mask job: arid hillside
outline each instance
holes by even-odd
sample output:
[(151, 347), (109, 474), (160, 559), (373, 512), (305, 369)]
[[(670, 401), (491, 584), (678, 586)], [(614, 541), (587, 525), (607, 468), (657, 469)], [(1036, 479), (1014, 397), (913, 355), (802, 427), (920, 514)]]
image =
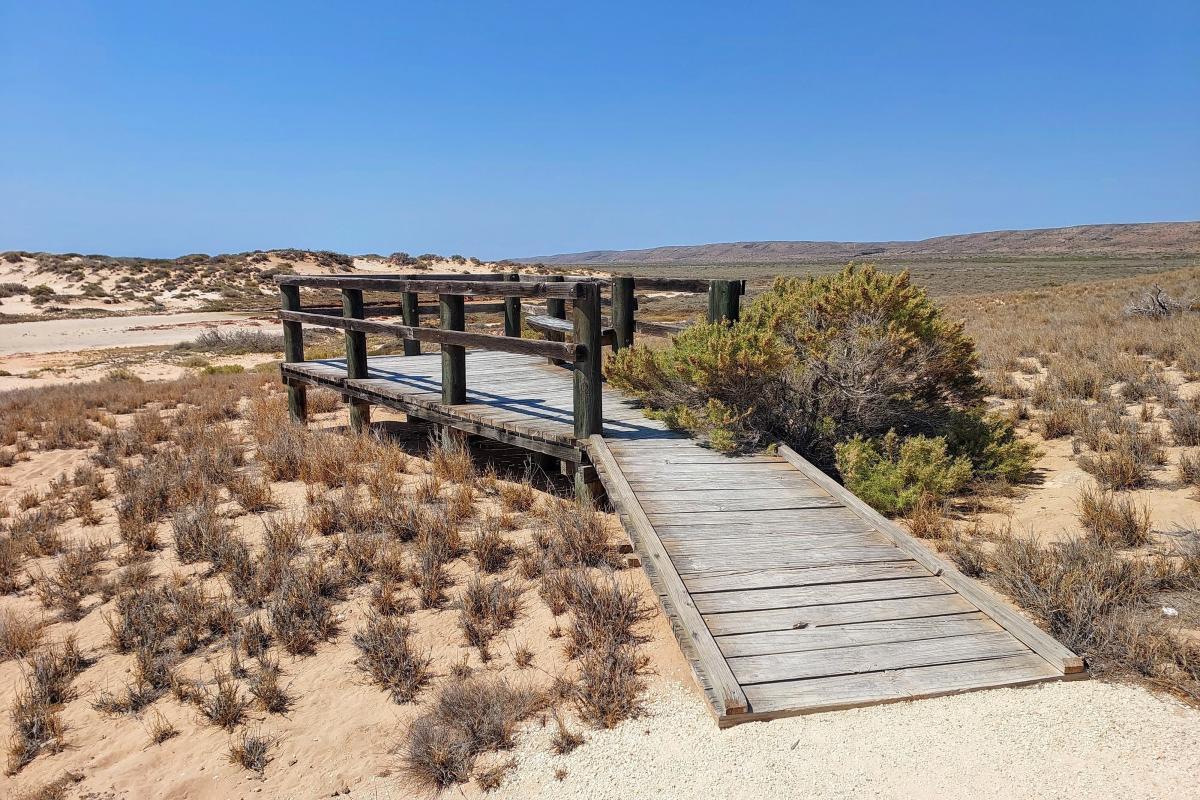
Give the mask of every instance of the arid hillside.
[(1161, 223), (1085, 225), (1059, 228), (996, 231), (942, 236), (916, 241), (845, 242), (825, 241), (755, 241), (683, 246), (668, 246), (631, 250), (601, 250), (517, 259), (521, 261), (560, 265), (729, 264), (803, 262), (817, 260), (842, 261), (867, 258), (914, 258), (982, 256), (1114, 256), (1148, 255), (1179, 256), (1200, 254), (1200, 222), (1169, 222)]

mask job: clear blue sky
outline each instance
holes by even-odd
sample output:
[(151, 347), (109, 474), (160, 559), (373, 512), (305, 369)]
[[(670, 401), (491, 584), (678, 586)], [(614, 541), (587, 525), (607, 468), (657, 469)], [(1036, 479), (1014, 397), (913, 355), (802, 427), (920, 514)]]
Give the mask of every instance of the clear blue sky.
[(0, 248), (164, 256), (290, 246), (356, 252), (429, 251), (501, 258), (576, 250), (764, 239), (891, 239), (990, 229), (1200, 218), (1200, 2), (695, 2), (681, 3), (235, 2), (75, 2), (0, 0)]

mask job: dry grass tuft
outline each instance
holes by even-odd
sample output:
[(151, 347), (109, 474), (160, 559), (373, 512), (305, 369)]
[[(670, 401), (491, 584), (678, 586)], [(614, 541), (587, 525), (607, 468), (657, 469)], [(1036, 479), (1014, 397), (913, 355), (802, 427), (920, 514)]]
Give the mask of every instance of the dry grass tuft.
[(262, 773), (271, 759), (270, 752), (275, 743), (274, 739), (255, 732), (243, 731), (231, 742), (228, 757), (229, 762), (255, 772)]
[(407, 776), (421, 790), (440, 790), (468, 780), (476, 757), (485, 752), (510, 749), (514, 743), (517, 724), (538, 710), (544, 701), (529, 688), (517, 687), (498, 677), (472, 677), (464, 679), (452, 679), (443, 686), (432, 709), (416, 719), (410, 727), (401, 754)]
[(1140, 505), (1132, 498), (1117, 495), (1111, 492), (1085, 487), (1079, 497), (1078, 506), (1081, 525), (1087, 533), (1108, 546), (1135, 547), (1147, 544), (1151, 539), (1151, 518), (1149, 506)]
[(911, 533), (918, 538), (937, 540), (943, 540), (951, 536), (953, 532), (953, 526), (946, 517), (944, 503), (929, 495), (925, 494), (920, 497), (910, 512), (907, 521), (907, 525)]
[(203, 716), (216, 726), (232, 732), (244, 719), (251, 702), (242, 693), (232, 675), (228, 671), (218, 670), (215, 675), (215, 690), (208, 688), (203, 689), (198, 703)]
[(156, 709), (154, 719), (151, 723), (149, 729), (150, 741), (154, 744), (161, 744), (179, 734), (179, 730)]
[(0, 618), (0, 661), (26, 657), (40, 645), (44, 634), (44, 623), (30, 615), (21, 614), (8, 608)]
[(286, 714), (294, 701), (286, 689), (281, 683), (282, 671), (278, 663), (261, 656), (258, 670), (250, 679), (248, 685), (249, 692), (255, 699), (255, 704), (261, 710), (269, 713)]
[(488, 645), (497, 634), (512, 627), (521, 610), (521, 588), (500, 580), (484, 580), (475, 575), (471, 580), (459, 600), (459, 626), (468, 645), (478, 648), (481, 658), (485, 661), (489, 660)]
[(394, 702), (401, 704), (411, 702), (431, 678), (430, 666), (432, 662), (432, 654), (418, 652), (412, 640), (412, 627), (408, 620), (373, 613), (368, 615), (365, 627), (354, 635), (353, 640), (361, 654), (356, 662), (360, 668), (369, 674), (374, 682), (388, 691)]
[(485, 573), (492, 574), (499, 572), (506, 568), (515, 551), (501, 531), (501, 517), (487, 516), (477, 523), (476, 533), (469, 544), (470, 551), (480, 569)]
[(555, 732), (551, 739), (551, 746), (554, 753), (559, 755), (568, 754), (584, 743), (585, 739), (582, 733), (570, 730), (559, 711), (555, 710), (553, 716), (555, 723)]

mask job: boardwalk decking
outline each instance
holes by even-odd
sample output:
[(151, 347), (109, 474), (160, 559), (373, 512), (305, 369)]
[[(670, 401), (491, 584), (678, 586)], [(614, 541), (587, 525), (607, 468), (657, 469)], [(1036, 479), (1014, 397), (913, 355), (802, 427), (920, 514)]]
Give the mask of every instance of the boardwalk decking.
[(979, 585), (937, 558), (792, 452), (729, 459), (649, 419), (627, 398), (607, 387), (603, 390), (604, 433), (583, 443), (573, 438), (571, 369), (548, 364), (544, 358), (491, 352), (467, 352), (467, 404), (442, 406), (440, 355), (370, 358), (366, 379), (348, 380), (343, 360), (284, 364), (284, 378), (335, 387), (354, 397), (577, 462), (592, 461), (626, 527), (720, 724), (1080, 676), (1083, 662)]

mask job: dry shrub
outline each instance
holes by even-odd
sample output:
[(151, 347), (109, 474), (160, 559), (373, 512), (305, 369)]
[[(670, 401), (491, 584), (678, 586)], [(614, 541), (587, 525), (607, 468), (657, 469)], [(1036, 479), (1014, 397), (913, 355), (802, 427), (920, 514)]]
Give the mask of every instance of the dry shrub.
[(1200, 402), (1190, 402), (1182, 407), (1168, 410), (1167, 415), (1170, 422), (1174, 445), (1191, 447), (1200, 446)]
[(1148, 562), (1121, 558), (1115, 551), (1092, 539), (1076, 539), (1057, 545), (1045, 546), (1025, 537), (1010, 537), (999, 541), (993, 555), (993, 577), (997, 584), (1024, 607), (1033, 611), (1048, 623), (1052, 632), (1067, 646), (1079, 652), (1086, 652), (1097, 645), (1098, 623), (1121, 608), (1134, 605), (1148, 597), (1158, 584), (1154, 569)]
[(44, 750), (57, 753), (64, 745), (65, 726), (50, 703), (30, 690), (18, 693), (11, 710), (12, 731), (8, 749), (7, 774), (12, 775), (16, 773)]
[(649, 669), (649, 658), (630, 645), (609, 641), (602, 645), (588, 650), (580, 658), (579, 674), (573, 699), (583, 719), (594, 726), (610, 728), (627, 719), (640, 715), (642, 708), (641, 698), (645, 688), (644, 676)]
[(155, 709), (155, 718), (151, 723), (149, 729), (150, 740), (154, 744), (161, 744), (179, 734), (179, 730), (159, 712)]
[(941, 540), (948, 538), (953, 533), (953, 526), (946, 517), (944, 504), (936, 498), (929, 495), (922, 495), (909, 513), (907, 525), (911, 533), (918, 538)]
[(23, 587), (24, 583), (23, 560), (23, 546), (13, 537), (0, 535), (0, 594), (8, 594), (14, 592)]
[(1200, 453), (1194, 452), (1184, 452), (1180, 454), (1178, 466), (1178, 472), (1180, 479), (1185, 485), (1189, 485), (1195, 487), (1200, 487)]
[(414, 720), (400, 751), (407, 777), (420, 790), (440, 790), (468, 780), (476, 757), (484, 752), (508, 749), (513, 746), (518, 723), (537, 711), (543, 700), (531, 689), (514, 686), (500, 677), (453, 678), (443, 686), (432, 709)]
[(35, 650), (42, 642), (44, 622), (31, 616), (7, 608), (0, 617), (0, 661), (25, 657)]
[(60, 529), (64, 517), (58, 506), (43, 506), (18, 515), (9, 523), (9, 532), (12, 539), (17, 542), (24, 553), (36, 557), (44, 557), (62, 552), (65, 546)]
[(1137, 488), (1147, 484), (1152, 469), (1165, 463), (1166, 457), (1161, 436), (1155, 428), (1145, 433), (1125, 431), (1106, 442), (1100, 451), (1093, 454), (1082, 454), (1077, 459), (1079, 466), (1091, 474), (1103, 487), (1115, 490)]
[(260, 659), (264, 658), (271, 643), (271, 634), (263, 624), (259, 616), (252, 616), (242, 621), (238, 635), (238, 640), (247, 656), (256, 657)]
[(55, 712), (58, 707), (76, 696), (71, 684), (74, 677), (88, 665), (72, 636), (60, 643), (32, 653), (24, 673), (24, 687), (18, 692), (11, 712), (12, 726), (8, 757), (8, 772), (13, 775), (45, 749), (56, 752), (62, 747), (65, 728)]
[(961, 572), (969, 577), (976, 578), (983, 577), (990, 569), (990, 563), (987, 553), (971, 538), (956, 531), (952, 538), (943, 545), (944, 549)]
[(484, 792), (490, 792), (499, 788), (509, 773), (517, 767), (517, 759), (509, 758), (496, 765), (479, 771), (476, 776), (476, 785)]
[(584, 570), (575, 570), (570, 574), (565, 600), (573, 616), (568, 651), (572, 656), (612, 644), (635, 646), (646, 641), (646, 637), (637, 631), (637, 627), (652, 616), (653, 610), (645, 604), (634, 588), (619, 581), (615, 574)]
[(314, 414), (330, 413), (339, 409), (341, 405), (340, 396), (337, 392), (326, 389), (312, 387), (307, 390), (307, 413)]
[(39, 598), (45, 608), (58, 608), (61, 619), (71, 621), (79, 620), (83, 615), (82, 601), (88, 595), (96, 591), (98, 586), (94, 573), (98, 564), (107, 557), (108, 543), (78, 544), (67, 549), (59, 556), (57, 569), (53, 576), (42, 576), (37, 585)]
[(274, 636), (289, 653), (296, 655), (312, 653), (317, 642), (331, 638), (337, 632), (337, 624), (333, 614), (330, 599), (341, 591), (340, 581), (319, 560), (311, 560), (299, 566), (290, 566), (283, 573), (277, 590), (268, 606), (268, 616)]
[(521, 588), (500, 580), (484, 580), (475, 575), (469, 582), (458, 603), (459, 615), (459, 624), (467, 644), (478, 648), (482, 659), (486, 661), (489, 657), (487, 648), (492, 638), (502, 631), (511, 628), (521, 611)]
[(370, 601), (371, 608), (380, 615), (391, 616), (407, 614), (414, 610), (414, 604), (411, 598), (404, 595), (402, 585), (397, 578), (390, 576), (383, 576), (379, 583), (373, 586)]
[(283, 714), (287, 712), (291, 706), (293, 701), (286, 688), (281, 683), (282, 671), (278, 663), (261, 656), (261, 651), (259, 667), (248, 683), (248, 690), (253, 697), (258, 708), (265, 712)]
[(271, 759), (270, 752), (276, 741), (272, 738), (264, 736), (259, 733), (253, 733), (247, 730), (240, 733), (231, 743), (228, 758), (229, 762), (241, 766), (245, 769), (262, 773)]
[(544, 561), (549, 568), (584, 567), (615, 567), (620, 564), (615, 548), (610, 540), (603, 516), (594, 511), (588, 503), (581, 501), (571, 502), (555, 501), (547, 509), (545, 526), (536, 539)]
[(473, 486), (477, 478), (475, 468), (466, 444), (459, 436), (448, 436), (431, 442), (429, 457), (431, 464), (432, 474), (440, 479), (448, 482)]
[(174, 513), (171, 520), (172, 532), (177, 556), (181, 564), (187, 564), (206, 559), (213, 561), (232, 534), (232, 526), (217, 510), (217, 502), (214, 496), (208, 495), (189, 508)]
[(373, 682), (387, 690), (395, 702), (400, 704), (411, 702), (431, 678), (430, 666), (432, 662), (431, 653), (418, 652), (412, 640), (412, 626), (407, 620), (370, 612), (363, 629), (354, 634), (353, 641), (361, 653), (355, 664), (369, 674)]
[(498, 490), (501, 507), (506, 512), (527, 512), (533, 507), (537, 496), (533, 487), (528, 483), (513, 483), (505, 482), (500, 484)]
[(299, 478), (307, 484), (321, 484), (329, 488), (338, 488), (359, 482), (361, 475), (361, 464), (357, 454), (360, 437), (352, 437), (324, 432), (316, 432), (308, 435), (302, 446), (301, 459), (299, 467)]
[(559, 711), (555, 710), (553, 716), (555, 723), (555, 732), (551, 739), (551, 746), (554, 753), (559, 755), (568, 754), (584, 743), (584, 737), (581, 733), (570, 730)]
[(231, 496), (246, 513), (255, 513), (270, 510), (275, 507), (272, 498), (270, 482), (260, 476), (238, 473), (225, 485)]
[(469, 543), (469, 548), (479, 567), (484, 573), (493, 574), (502, 570), (507, 566), (514, 553), (513, 547), (501, 533), (501, 517), (488, 516), (479, 521), (475, 535)]
[(1086, 408), (1077, 401), (1059, 401), (1050, 405), (1038, 418), (1039, 427), (1044, 438), (1048, 440), (1074, 435), (1080, 427), (1082, 421), (1087, 415)]
[(446, 514), (451, 521), (457, 523), (472, 517), (475, 512), (475, 494), (473, 488), (464, 485), (457, 488), (452, 494), (446, 505)]
[(241, 692), (237, 683), (229, 672), (218, 670), (215, 675), (215, 689), (205, 688), (199, 701), (201, 713), (214, 725), (230, 732), (242, 722), (251, 703)]
[(413, 498), (418, 502), (424, 504), (428, 504), (436, 502), (440, 499), (440, 494), (443, 484), (441, 478), (434, 474), (430, 474), (422, 477), (417, 483)]
[(1085, 487), (1079, 497), (1078, 505), (1081, 525), (1089, 534), (1108, 546), (1136, 547), (1149, 543), (1151, 536), (1151, 519), (1149, 506), (1140, 505), (1132, 498), (1119, 496), (1111, 492)]

